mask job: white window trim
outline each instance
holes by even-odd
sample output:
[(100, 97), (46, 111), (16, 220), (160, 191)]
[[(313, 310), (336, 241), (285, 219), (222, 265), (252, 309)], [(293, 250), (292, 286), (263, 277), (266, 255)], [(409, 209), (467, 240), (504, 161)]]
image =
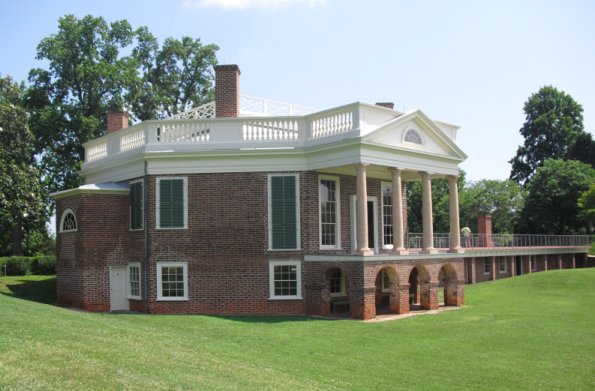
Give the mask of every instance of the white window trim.
[[(491, 273), (492, 259), (490, 258), (484, 258), (483, 265), (484, 275), (489, 275)], [(486, 271), (486, 262), (490, 263), (489, 264), (489, 269), (490, 270)]]
[[(156, 230), (174, 230), (187, 229), (188, 227), (188, 181), (187, 177), (178, 177), (175, 176), (171, 177), (160, 177), (156, 178), (156, 186), (155, 190), (156, 196)], [(183, 187), (184, 217), (184, 223), (183, 227), (160, 227), (160, 180), (177, 180), (183, 180)]]
[[(381, 204), (381, 215), (382, 223), (381, 225), (382, 229), (381, 233), (382, 237), (382, 249), (386, 249), (391, 250), (395, 247), (393, 244), (384, 244), (384, 232), (385, 228), (384, 217), (384, 189), (387, 188), (391, 190), (391, 199), (392, 201), (391, 208), (394, 207), (394, 195), (392, 195), (392, 182), (381, 182), (381, 190), (380, 194)], [(393, 243), (394, 243), (395, 237), (394, 220), (392, 225), (393, 229)], [(391, 218), (392, 221), (392, 215)]]
[[(176, 261), (174, 262), (157, 262), (156, 266), (157, 268), (157, 301), (188, 301), (188, 262), (182, 262)], [(184, 297), (162, 297), (162, 267), (180, 267), (180, 265), (183, 269), (184, 285)]]
[[(76, 215), (74, 212), (71, 208), (66, 208), (63, 212), (60, 220), (59, 227), (59, 233), (77, 232), (78, 230), (78, 218), (77, 220)], [(63, 227), (64, 221), (66, 217), (69, 213), (73, 215), (75, 222), (76, 227), (75, 229), (71, 229), (63, 230)]]
[(144, 180), (143, 179), (140, 179), (129, 182), (129, 186), (130, 186), (136, 183), (141, 183), (142, 204), (141, 209), (142, 210), (141, 227), (139, 228), (134, 228), (136, 229), (131, 228), (132, 220), (132, 211), (130, 205), (129, 208), (129, 231), (140, 231), (144, 230), (144, 221), (145, 207), (145, 203)]
[[(499, 264), (498, 266), (499, 272), (500, 273), (507, 273), (507, 261), (506, 257), (502, 257), (498, 259)], [(503, 263), (504, 267), (503, 269), (500, 267)]]
[[(269, 174), (268, 177), (268, 251), (301, 251), (301, 222), (300, 215), (301, 217), (300, 208), (300, 185), (299, 174), (293, 173), (289, 173), (285, 174)], [(296, 229), (296, 240), (297, 246), (296, 248), (280, 249), (272, 249), (272, 202), (271, 177), (285, 177), (287, 176), (291, 176), (295, 177), (296, 183), (296, 222), (297, 220)]]
[[(301, 262), (298, 260), (269, 260), (269, 300), (302, 300), (302, 294), (301, 285), (302, 281), (301, 268)], [(274, 267), (276, 266), (296, 266), (296, 278), (297, 288), (295, 296), (278, 296), (274, 294), (275, 290), (275, 282)]]
[[(317, 183), (318, 200), (319, 220), (319, 246), (320, 250), (334, 250), (341, 249), (341, 218), (340, 183), (340, 177), (336, 176), (328, 175), (319, 175)], [(336, 218), (335, 229), (336, 245), (322, 245), (322, 223), (321, 214), (322, 214), (320, 198), (320, 185), (322, 180), (331, 180), (336, 182)]]
[[(132, 262), (134, 263), (129, 263), (127, 266), (127, 274), (126, 278), (127, 288), (127, 298), (130, 299), (141, 299), (142, 295), (142, 287), (141, 268), (141, 264), (138, 262)], [(130, 269), (133, 267), (138, 267), (139, 273), (139, 294), (138, 296), (132, 295), (131, 291), (130, 280)]]
[(337, 269), (340, 271), (340, 278), (341, 276), (340, 283), (340, 291), (338, 292), (330, 293), (331, 298), (332, 297), (341, 297), (346, 296), (346, 276), (344, 271), (340, 268)]

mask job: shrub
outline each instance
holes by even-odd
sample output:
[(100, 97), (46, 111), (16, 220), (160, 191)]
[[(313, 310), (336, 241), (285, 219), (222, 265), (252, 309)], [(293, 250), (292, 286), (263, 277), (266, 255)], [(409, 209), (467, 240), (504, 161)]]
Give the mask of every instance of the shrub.
[(56, 256), (34, 256), (32, 257), (16, 256), (11, 257), (6, 257), (0, 258), (0, 275), (6, 274), (12, 276), (35, 274), (44, 275), (56, 274)]

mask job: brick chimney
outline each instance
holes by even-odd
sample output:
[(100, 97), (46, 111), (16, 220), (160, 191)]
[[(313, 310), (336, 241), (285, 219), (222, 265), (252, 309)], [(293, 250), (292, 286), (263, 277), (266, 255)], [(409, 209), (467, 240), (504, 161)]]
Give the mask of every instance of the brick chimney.
[(239, 67), (236, 65), (218, 65), (214, 67), (216, 77), (215, 86), (216, 117), (238, 117), (240, 110), (240, 99), (239, 95), (240, 91), (239, 87), (240, 71)]
[(128, 114), (125, 112), (109, 112), (107, 115), (107, 132), (108, 134), (128, 127)]
[(392, 102), (376, 102), (375, 105), (391, 109), (394, 109), (394, 103)]
[(477, 217), (478, 233), (478, 237), (479, 247), (493, 247), (494, 245), (493, 239), (492, 222), (492, 217), (489, 215), (481, 215)]

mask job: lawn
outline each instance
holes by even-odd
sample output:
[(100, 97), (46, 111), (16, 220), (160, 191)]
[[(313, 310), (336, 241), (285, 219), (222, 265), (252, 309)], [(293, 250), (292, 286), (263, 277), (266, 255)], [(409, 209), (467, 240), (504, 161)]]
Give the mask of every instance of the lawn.
[[(385, 322), (368, 323), (346, 320), (331, 321), (298, 317), (236, 317), (92, 314), (64, 309), (36, 302), (41, 295), (24, 293), (8, 283), (30, 281), (29, 277), (0, 279), (0, 325), (0, 389), (145, 389), (193, 389), (320, 390), (343, 389), (369, 390), (382, 389), (479, 389), (484, 390), (595, 389), (595, 269), (549, 271), (466, 287), (467, 307), (458, 310)], [(30, 289), (45, 289), (40, 281), (54, 281), (48, 277), (27, 283)]]

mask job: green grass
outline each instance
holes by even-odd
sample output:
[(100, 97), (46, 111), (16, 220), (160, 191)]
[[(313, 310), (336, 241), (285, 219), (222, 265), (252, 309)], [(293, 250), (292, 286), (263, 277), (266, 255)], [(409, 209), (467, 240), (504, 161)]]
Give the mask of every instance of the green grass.
[[(95, 314), (69, 310), (17, 298), (12, 293), (0, 295), (0, 389), (145, 389), (209, 389), (302, 390), (459, 389), (490, 390), (595, 389), (595, 268), (544, 272), (466, 287), (467, 306), (459, 310), (386, 322), (368, 323), (346, 320), (331, 321), (297, 317), (233, 317)], [(0, 289), (5, 292), (7, 279), (0, 278)]]

